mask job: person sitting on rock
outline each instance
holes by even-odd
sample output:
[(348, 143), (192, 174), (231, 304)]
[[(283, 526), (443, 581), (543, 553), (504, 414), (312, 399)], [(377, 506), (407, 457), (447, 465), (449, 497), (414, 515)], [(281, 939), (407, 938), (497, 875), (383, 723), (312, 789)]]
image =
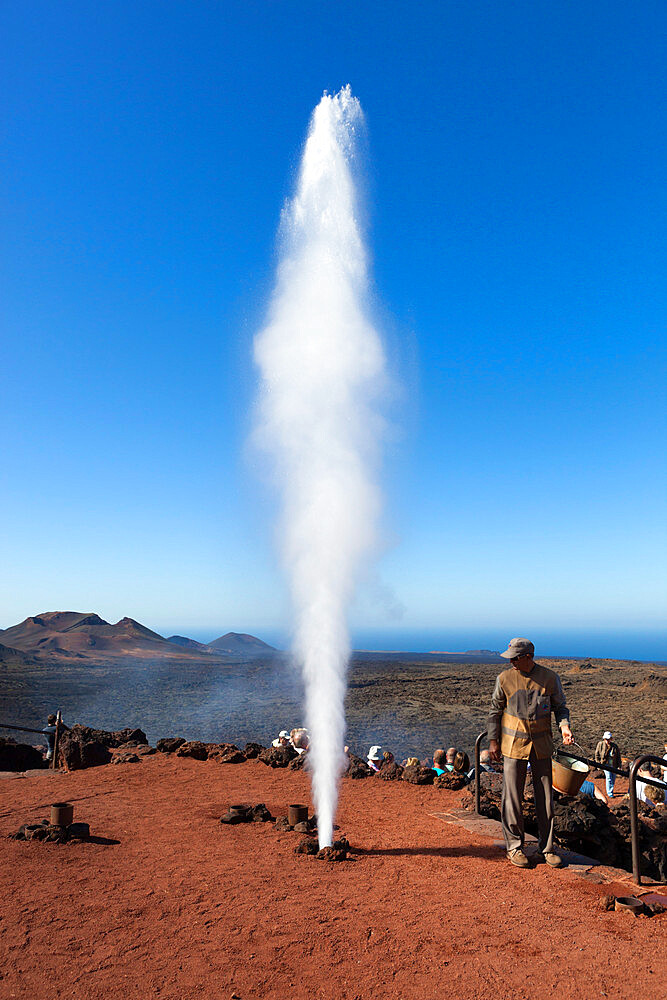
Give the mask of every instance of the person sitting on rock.
[(438, 775), (445, 773), (446, 767), (446, 753), (444, 749), (435, 749), (433, 756), (433, 770), (435, 770)]
[(304, 728), (295, 728), (290, 733), (290, 742), (298, 754), (302, 754), (309, 749), (309, 737), (308, 730)]
[(595, 785), (592, 780), (585, 780), (580, 789), (580, 794), (584, 796), (594, 798), (608, 805), (608, 801), (606, 797)]
[(636, 797), (638, 801), (646, 802), (648, 801), (646, 795), (647, 789), (654, 786), (647, 785), (645, 781), (641, 780), (643, 778), (653, 778), (654, 776), (650, 763), (646, 762), (637, 770), (636, 791)]
[(282, 730), (277, 738), (272, 741), (272, 747), (288, 746), (291, 745), (290, 740), (290, 735), (288, 731)]
[(650, 806), (658, 806), (667, 804), (667, 792), (655, 786), (650, 785), (646, 785), (644, 802)]
[(474, 775), (474, 768), (471, 769), (469, 755), (465, 752), (461, 751), (457, 751), (453, 763), (452, 773), (459, 774), (467, 779), (467, 781), (471, 780)]
[(380, 745), (374, 745), (370, 747), (367, 759), (367, 764), (374, 772), (378, 772), (380, 767), (380, 763), (382, 760), (382, 749)]
[(492, 759), (491, 755), (490, 750), (486, 749), (480, 752), (480, 770), (483, 772), (493, 772), (494, 768), (492, 765)]
[(446, 756), (446, 762), (445, 767), (447, 771), (453, 771), (454, 767), (454, 762), (457, 752), (456, 747), (451, 747), (447, 749)]

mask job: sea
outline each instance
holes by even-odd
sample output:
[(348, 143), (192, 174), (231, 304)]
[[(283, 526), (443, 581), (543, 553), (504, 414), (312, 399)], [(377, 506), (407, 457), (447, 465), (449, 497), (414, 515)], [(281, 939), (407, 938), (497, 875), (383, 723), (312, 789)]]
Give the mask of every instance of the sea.
[[(645, 629), (580, 628), (557, 629), (510, 626), (504, 629), (479, 627), (444, 629), (352, 629), (352, 645), (355, 650), (407, 652), (460, 652), (483, 649), (500, 652), (506, 648), (510, 638), (519, 635), (529, 638), (536, 646), (536, 656), (595, 658), (667, 662), (667, 615), (664, 627), (651, 626)], [(289, 648), (289, 633), (276, 629), (254, 630), (245, 629), (279, 649)], [(211, 641), (214, 636), (211, 630), (182, 632), (202, 642)]]

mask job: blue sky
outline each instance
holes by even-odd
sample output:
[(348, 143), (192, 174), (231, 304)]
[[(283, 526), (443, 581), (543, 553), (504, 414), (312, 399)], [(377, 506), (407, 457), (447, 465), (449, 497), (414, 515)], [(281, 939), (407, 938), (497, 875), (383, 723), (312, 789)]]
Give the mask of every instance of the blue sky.
[(264, 315), (276, 260), (276, 231), (281, 207), (292, 188), (311, 109), (323, 94), (349, 82), (364, 107), (368, 125), (366, 198), (375, 295), (397, 385), (384, 470), (386, 550), (362, 585), (350, 619), (358, 629), (455, 630), (520, 634), (531, 629), (664, 630), (666, 543), (665, 399), (667, 10), (663, 3), (479, 3), (127, 2), (6, 4), (0, 13), (0, 106), (5, 144), (2, 196), (1, 328), (3, 362), (0, 627), (47, 609), (95, 610), (111, 621), (128, 614), (160, 630), (208, 636), (232, 629), (274, 635), (286, 622), (284, 587), (273, 553), (274, 501), (247, 446), (255, 384), (250, 343)]

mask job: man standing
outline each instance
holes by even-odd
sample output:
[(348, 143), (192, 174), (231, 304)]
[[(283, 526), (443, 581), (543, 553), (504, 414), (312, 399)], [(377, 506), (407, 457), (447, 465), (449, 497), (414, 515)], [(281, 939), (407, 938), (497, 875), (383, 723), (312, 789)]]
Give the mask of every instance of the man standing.
[[(620, 752), (617, 744), (612, 741), (612, 733), (609, 731), (605, 731), (602, 738), (597, 745), (594, 756), (595, 761), (603, 765), (607, 764), (616, 768), (620, 768)], [(608, 797), (613, 797), (613, 792), (616, 776), (614, 772), (605, 771), (606, 792)]]
[(554, 671), (534, 662), (534, 644), (524, 638), (514, 638), (501, 656), (511, 661), (512, 666), (497, 677), (488, 720), (488, 735), (491, 753), (495, 759), (504, 758), (504, 776), (501, 806), (501, 817), (508, 858), (512, 864), (524, 868), (530, 867), (530, 862), (524, 851), (523, 795), (528, 764), (530, 762), (538, 827), (538, 857), (553, 867), (562, 867), (562, 860), (553, 848), (553, 801), (551, 756), (553, 748), (551, 713), (555, 715), (565, 745), (574, 742), (569, 723), (569, 714), (560, 679)]

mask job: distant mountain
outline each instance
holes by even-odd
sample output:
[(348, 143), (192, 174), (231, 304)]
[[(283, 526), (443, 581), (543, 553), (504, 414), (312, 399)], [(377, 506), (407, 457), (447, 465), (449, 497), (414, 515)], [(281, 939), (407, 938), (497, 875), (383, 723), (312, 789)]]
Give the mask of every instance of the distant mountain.
[(7, 664), (10, 658), (25, 658), (26, 663), (37, 662), (34, 657), (52, 660), (61, 657), (95, 660), (125, 657), (135, 659), (191, 659), (200, 661), (204, 658), (227, 662), (235, 658), (247, 659), (262, 654), (275, 653), (276, 649), (248, 634), (228, 633), (209, 645), (178, 635), (165, 638), (128, 616), (112, 625), (93, 612), (46, 612), (26, 619), (21, 623), (0, 631), (0, 663)]
[(17, 625), (0, 631), (0, 642), (24, 652), (40, 654), (95, 657), (99, 654), (106, 656), (175, 656), (177, 652), (173, 645), (157, 633), (127, 616), (114, 624), (110, 624), (94, 613), (64, 612), (47, 612), (27, 619)]
[(251, 635), (240, 633), (231, 632), (222, 636), (207, 645), (220, 653), (226, 653), (237, 655), (252, 656), (277, 652), (276, 648)]
[(211, 646), (183, 636), (177, 635), (169, 636), (166, 641), (180, 647), (210, 654), (214, 651)]
[(500, 656), (499, 651), (494, 651), (487, 649), (474, 649), (472, 650), (466, 650), (465, 653), (472, 655), (481, 656), (488, 655), (496, 657)]

